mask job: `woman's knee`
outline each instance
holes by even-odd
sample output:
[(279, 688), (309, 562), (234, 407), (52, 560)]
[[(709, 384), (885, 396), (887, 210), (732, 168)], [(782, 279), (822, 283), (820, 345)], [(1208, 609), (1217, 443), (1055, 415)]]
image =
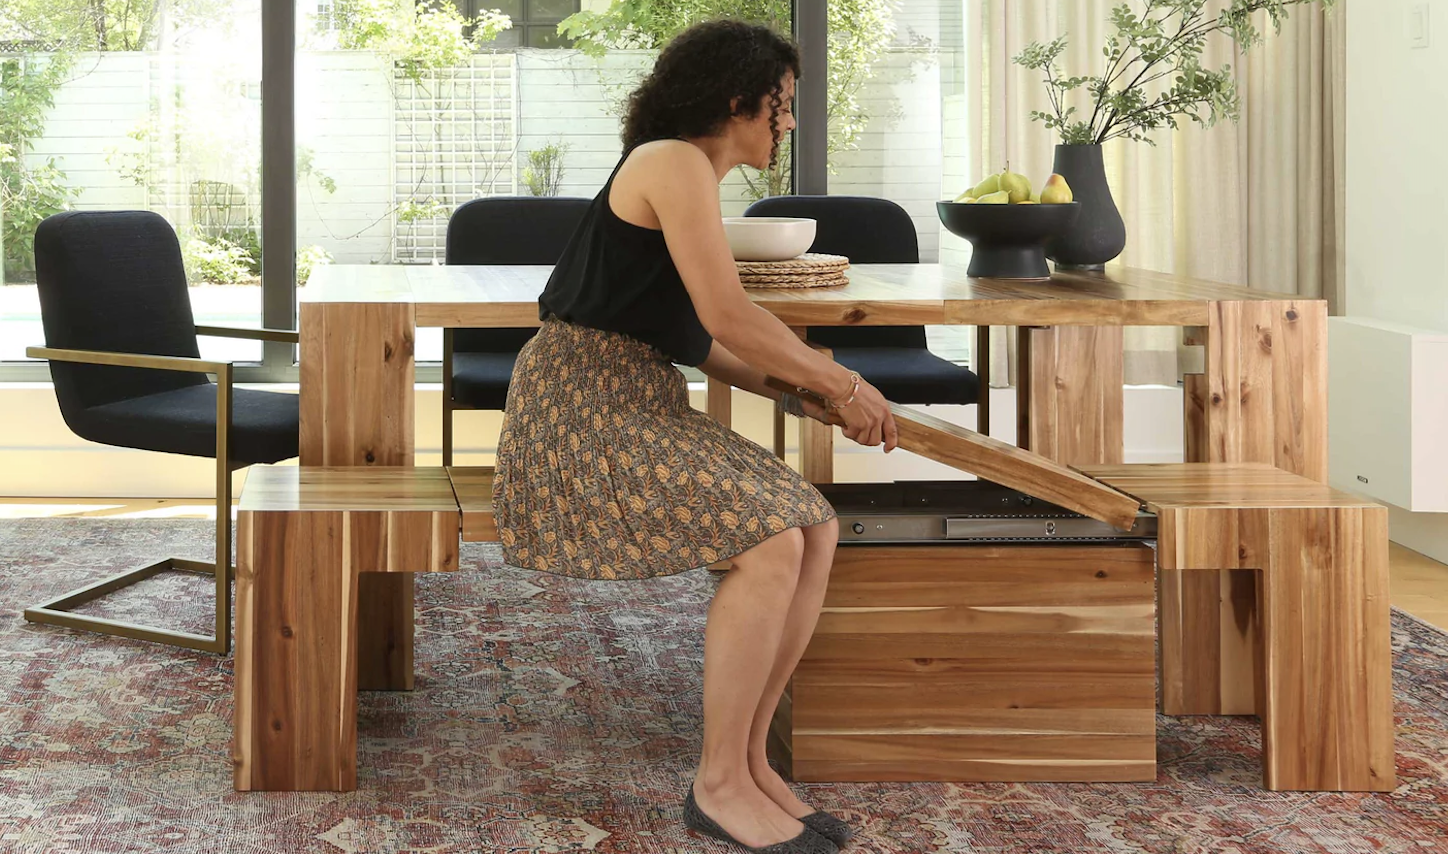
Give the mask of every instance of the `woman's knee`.
[(782, 580), (788, 580), (791, 584), (798, 580), (805, 549), (805, 537), (800, 528), (789, 528), (772, 536), (733, 559), (737, 569), (766, 571)]

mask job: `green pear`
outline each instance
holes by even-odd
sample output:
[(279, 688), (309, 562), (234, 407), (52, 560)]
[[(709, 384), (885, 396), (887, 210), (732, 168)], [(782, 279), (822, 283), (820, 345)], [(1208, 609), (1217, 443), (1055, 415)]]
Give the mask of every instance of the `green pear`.
[(954, 202), (959, 203), (968, 203), (968, 201), (973, 201), (976, 197), (973, 188), (966, 190), (953, 199)]
[(1071, 203), (1074, 199), (1072, 191), (1063, 176), (1053, 173), (1041, 190), (1040, 199), (1042, 204), (1064, 204)]
[(1037, 203), (1041, 203), (1040, 192), (1033, 190), (1029, 199), (1030, 202)]
[(1000, 177), (1000, 190), (1009, 192), (1011, 204), (1020, 203), (1031, 198), (1032, 190), (1029, 179), (1018, 173), (1011, 172), (1007, 169)]
[(1010, 203), (1010, 194), (1006, 191), (1003, 190), (988, 194), (977, 199), (977, 204), (997, 204), (1004, 205)]
[(1001, 175), (997, 174), (988, 177), (973, 188), (970, 194), (979, 200), (985, 196), (1001, 190), (1000, 179)]

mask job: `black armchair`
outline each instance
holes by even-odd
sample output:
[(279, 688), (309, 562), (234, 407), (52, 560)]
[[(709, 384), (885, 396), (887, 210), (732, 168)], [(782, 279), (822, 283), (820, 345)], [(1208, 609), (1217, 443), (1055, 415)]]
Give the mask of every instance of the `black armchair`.
[[(195, 325), (177, 235), (164, 218), (147, 211), (71, 211), (49, 217), (38, 226), (35, 239), (37, 278), (46, 346), (28, 348), (27, 355), (49, 360), (58, 403), (67, 425), (82, 438), (114, 446), (216, 458), (217, 497), (215, 563), (173, 557), (122, 573), (24, 611), (27, 620), (224, 654), (230, 650), (231, 471), (251, 464), (284, 460), (298, 454), (299, 410), (296, 395), (233, 388), (233, 364), (200, 359), (198, 334), (297, 343), (296, 331), (199, 326)], [(69, 613), (70, 609), (170, 569), (213, 574), (216, 588), (215, 630), (212, 637)]]

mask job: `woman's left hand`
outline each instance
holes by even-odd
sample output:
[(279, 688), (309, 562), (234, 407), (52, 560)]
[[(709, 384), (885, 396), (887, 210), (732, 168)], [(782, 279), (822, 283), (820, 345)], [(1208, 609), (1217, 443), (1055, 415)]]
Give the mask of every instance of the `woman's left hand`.
[(807, 399), (802, 399), (801, 403), (806, 414), (811, 418), (823, 424), (834, 426), (842, 426), (845, 422), (836, 414), (831, 412)]

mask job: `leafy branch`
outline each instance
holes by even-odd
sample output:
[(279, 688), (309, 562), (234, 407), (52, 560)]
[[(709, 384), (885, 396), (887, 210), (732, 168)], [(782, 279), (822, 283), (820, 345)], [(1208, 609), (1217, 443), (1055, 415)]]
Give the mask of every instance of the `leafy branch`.
[[(1139, 14), (1128, 2), (1115, 6), (1110, 13), (1111, 30), (1102, 51), (1107, 66), (1099, 76), (1065, 76), (1057, 62), (1069, 46), (1066, 35), (1047, 43), (1033, 42), (1012, 59), (1015, 64), (1043, 74), (1051, 111), (1031, 111), (1031, 118), (1058, 132), (1064, 145), (1091, 145), (1123, 138), (1154, 144), (1151, 133), (1162, 128), (1177, 128), (1182, 117), (1208, 128), (1225, 119), (1235, 122), (1240, 114), (1240, 98), (1230, 64), (1215, 70), (1202, 66), (1201, 57), (1210, 37), (1220, 34), (1231, 38), (1240, 52), (1262, 43), (1264, 36), (1255, 19), (1264, 12), (1274, 33), (1279, 33), (1291, 6), (1317, 4), (1330, 9), (1337, 0), (1235, 0), (1213, 17), (1205, 8), (1208, 0), (1146, 0)], [(1079, 90), (1088, 97), (1092, 112), (1084, 119), (1069, 102)]]

